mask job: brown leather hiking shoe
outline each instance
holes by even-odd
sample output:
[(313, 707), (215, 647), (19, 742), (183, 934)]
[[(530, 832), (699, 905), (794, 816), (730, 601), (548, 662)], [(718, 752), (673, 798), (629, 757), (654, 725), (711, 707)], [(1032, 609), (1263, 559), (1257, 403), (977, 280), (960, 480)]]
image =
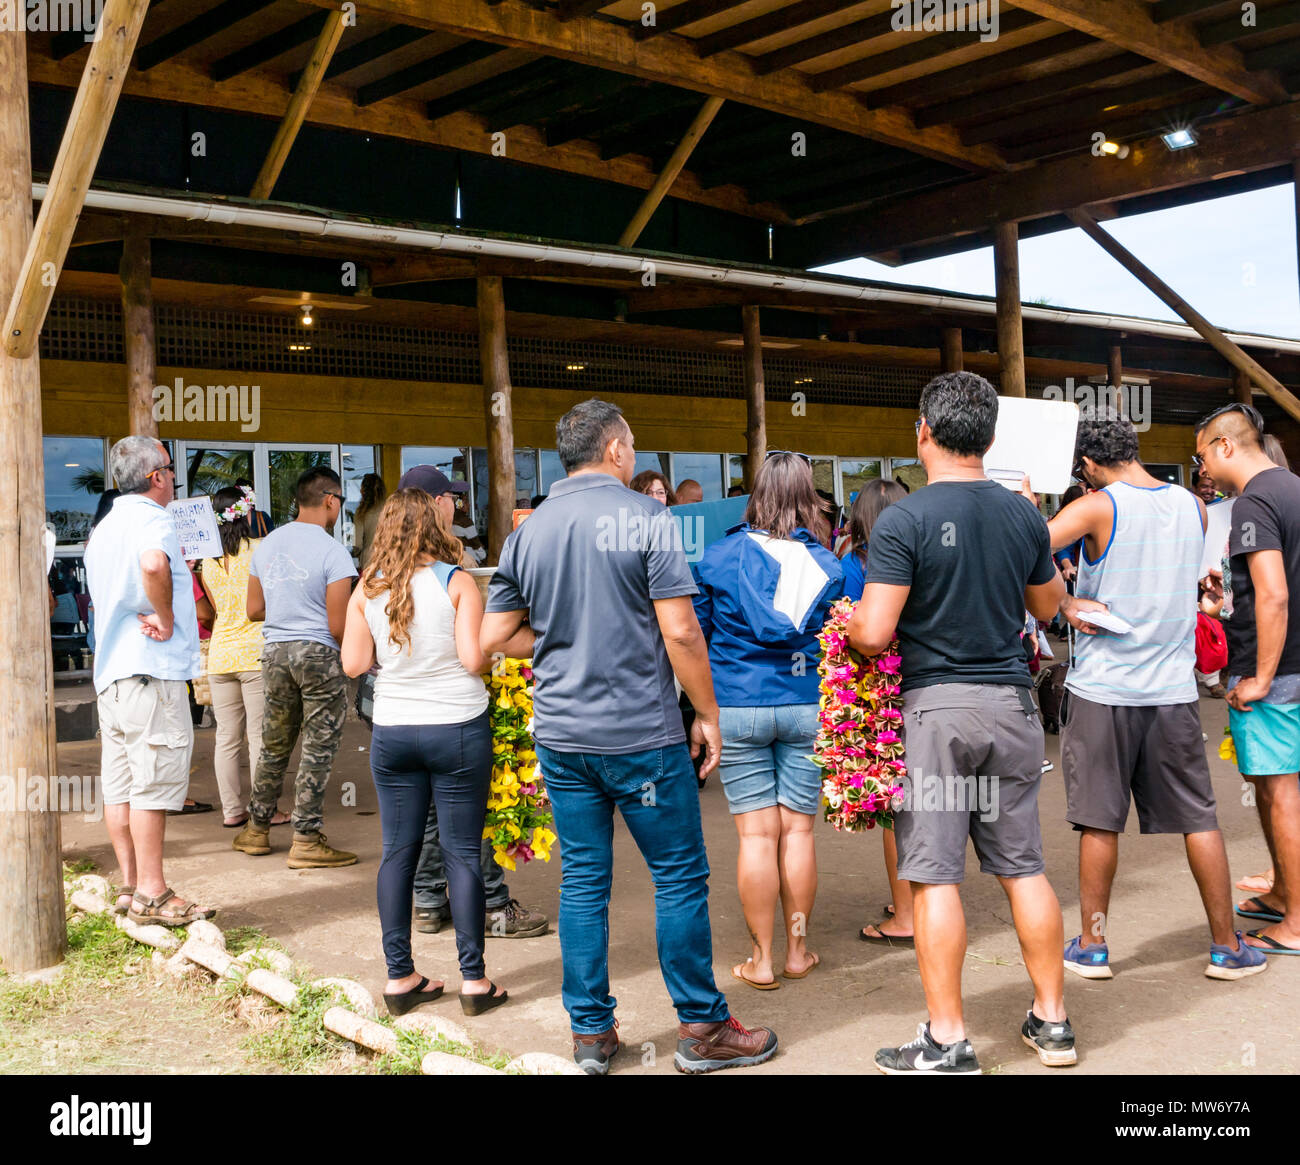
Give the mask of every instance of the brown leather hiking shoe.
[(515, 938), (535, 937), (546, 933), (549, 923), (548, 917), (541, 912), (524, 907), (513, 897), (503, 907), (487, 907), (485, 933), (487, 937)]
[(293, 842), (287, 861), (288, 867), (292, 869), (331, 868), (353, 865), (359, 860), (356, 854), (335, 849), (326, 844), (327, 838), (322, 832), (301, 833), (294, 831)]
[(251, 817), (233, 840), (233, 849), (255, 856), (270, 854), (271, 850), (268, 826), (259, 825)]
[(674, 1066), (678, 1071), (689, 1074), (702, 1073), (723, 1069), (757, 1065), (771, 1058), (777, 1049), (777, 1036), (770, 1029), (759, 1027), (750, 1032), (733, 1017), (725, 1021), (714, 1023), (683, 1023), (679, 1025), (678, 1048), (674, 1058)]
[(600, 1075), (608, 1074), (610, 1062), (620, 1049), (620, 1043), (617, 1030), (619, 1023), (615, 1019), (614, 1026), (604, 1032), (588, 1035), (573, 1033), (573, 1055), (575, 1063), (587, 1074)]

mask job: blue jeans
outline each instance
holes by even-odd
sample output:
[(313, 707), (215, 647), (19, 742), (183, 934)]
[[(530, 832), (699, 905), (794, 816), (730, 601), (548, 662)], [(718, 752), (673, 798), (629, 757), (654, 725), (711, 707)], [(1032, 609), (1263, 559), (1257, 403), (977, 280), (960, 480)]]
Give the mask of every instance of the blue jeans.
[(536, 748), (552, 804), (562, 860), (561, 900), (558, 925), (563, 967), (562, 1001), (576, 1034), (591, 1035), (611, 1029), (617, 1001), (609, 992), (608, 957), (614, 808), (618, 808), (653, 877), (655, 886), (656, 936), (661, 973), (681, 1023), (721, 1022), (729, 1017), (728, 1005), (714, 981), (708, 902), (708, 864), (702, 831), (698, 786), (686, 744), (628, 754), (561, 753), (537, 744)]
[(398, 726), (374, 725), (370, 758), (381, 814), (382, 856), (377, 877), (377, 896), (389, 979), (400, 979), (414, 971), (410, 933), (414, 876), (423, 843), (431, 801), (437, 806), (461, 973), (466, 980), (484, 977), (485, 891), (480, 863), (481, 841), (492, 769), (492, 743), (487, 711), (462, 724)]

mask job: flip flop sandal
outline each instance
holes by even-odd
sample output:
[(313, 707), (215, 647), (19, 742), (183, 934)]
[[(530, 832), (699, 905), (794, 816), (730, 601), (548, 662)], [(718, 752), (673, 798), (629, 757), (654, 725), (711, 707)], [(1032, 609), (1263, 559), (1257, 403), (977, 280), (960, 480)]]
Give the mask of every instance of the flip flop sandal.
[(463, 991), (459, 995), (462, 1011), (469, 1016), (477, 1016), (498, 1006), (508, 1000), (508, 991), (498, 991), (496, 984), (490, 984), (490, 991), (485, 994), (466, 995)]
[(249, 820), (249, 817), (247, 814), (236, 822), (227, 822), (223, 820), (223, 828), (239, 828), (246, 824)]
[[(1273, 923), (1281, 922), (1283, 917), (1280, 913), (1268, 907), (1257, 897), (1252, 897), (1234, 909), (1237, 914), (1246, 918)], [(1246, 909), (1241, 908), (1244, 904)]]
[(875, 937), (865, 933), (865, 928), (860, 928), (858, 936), (861, 941), (875, 943), (885, 943), (891, 945), (914, 946), (914, 936), (892, 936), (880, 931), (880, 924), (869, 924), (879, 932)]
[(168, 811), (168, 815), (190, 815), (211, 812), (214, 808), (212, 804), (200, 802), (196, 800), (191, 804), (184, 804), (180, 810), (172, 811)]
[(135, 893), (135, 886), (118, 886), (111, 891), (113, 902), (110, 908), (110, 913), (117, 915), (126, 915), (131, 907), (128, 906), (121, 906), (116, 900), (123, 896), (133, 898)]
[(393, 1016), (403, 1015), (417, 1007), (436, 1000), (442, 996), (445, 988), (441, 986), (431, 991), (426, 991), (429, 981), (428, 977), (421, 977), (419, 983), (409, 991), (394, 993), (384, 993), (383, 998), (389, 1014)]
[(789, 980), (797, 980), (805, 978), (813, 972), (820, 964), (820, 956), (814, 953), (812, 956), (813, 961), (803, 972), (791, 972), (787, 970), (782, 970), (782, 977)]
[(751, 965), (753, 961), (751, 957), (745, 963), (740, 965), (742, 969), (739, 973), (734, 966), (731, 971), (732, 977), (759, 991), (772, 991), (780, 988), (781, 984), (776, 980), (765, 982), (756, 981), (749, 978), (743, 971), (743, 967)]
[(882, 909), (882, 913), (892, 917), (896, 914), (895, 908), (893, 903), (886, 903)]
[(1261, 894), (1268, 893), (1272, 888), (1272, 882), (1262, 875), (1248, 875), (1235, 883), (1235, 888), (1254, 894)]
[(1264, 934), (1260, 928), (1247, 932), (1247, 936), (1258, 940), (1266, 945), (1260, 949), (1264, 950), (1267, 955), (1287, 955), (1300, 956), (1300, 948), (1291, 948)]
[[(199, 909), (195, 903), (179, 898), (171, 888), (166, 888), (164, 892), (156, 898), (143, 897), (138, 891), (133, 895), (132, 904), (127, 913), (128, 920), (141, 925), (158, 924), (169, 928), (184, 927), (193, 922), (214, 917), (217, 912), (214, 908)], [(168, 914), (161, 909), (169, 902), (186, 907), (181, 912)]]

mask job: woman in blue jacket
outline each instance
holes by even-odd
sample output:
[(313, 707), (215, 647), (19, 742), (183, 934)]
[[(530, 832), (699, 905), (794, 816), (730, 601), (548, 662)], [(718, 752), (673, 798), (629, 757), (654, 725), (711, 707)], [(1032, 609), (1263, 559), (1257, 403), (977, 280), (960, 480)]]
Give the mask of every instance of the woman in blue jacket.
[(739, 834), (738, 889), (753, 944), (752, 958), (732, 969), (733, 976), (758, 989), (778, 988), (772, 950), (778, 897), (782, 903), (787, 944), (783, 978), (802, 979), (818, 965), (818, 958), (804, 944), (818, 882), (812, 828), (820, 804), (821, 774), (810, 759), (818, 726), (818, 636), (832, 603), (842, 595), (843, 576), (839, 561), (823, 544), (828, 532), (823, 503), (815, 491), (810, 459), (797, 453), (772, 453), (759, 471), (743, 522), (707, 549), (698, 568), (697, 615), (707, 638), (723, 741), (720, 775)]

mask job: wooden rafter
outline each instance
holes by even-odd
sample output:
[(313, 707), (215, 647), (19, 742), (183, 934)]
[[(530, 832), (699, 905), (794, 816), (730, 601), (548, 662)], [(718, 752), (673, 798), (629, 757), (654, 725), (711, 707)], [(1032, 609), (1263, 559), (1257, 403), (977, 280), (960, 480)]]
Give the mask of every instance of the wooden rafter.
[(719, 52), (757, 42), (774, 35), (795, 29), (858, 5), (862, 0), (798, 0), (788, 6), (726, 27), (696, 40), (697, 50), (701, 57), (712, 56)]
[(284, 53), (316, 40), (324, 26), (329, 14), (322, 11), (299, 20), (280, 30), (260, 39), (213, 62), (209, 71), (214, 81), (222, 82), (248, 70), (265, 64)]
[[(450, 113), (433, 122), (427, 118), (424, 103), (398, 96), (362, 109), (354, 105), (350, 92), (337, 83), (322, 85), (308, 111), (309, 123), (397, 138), (416, 143), (490, 156), (494, 146), (480, 118), (464, 112)], [(284, 109), (291, 95), (282, 78), (262, 70), (251, 70), (232, 83), (215, 86), (200, 67), (184, 60), (169, 61), (144, 74), (133, 70), (127, 74), (122, 93), (148, 100), (181, 103), (264, 117), (268, 110)], [(549, 147), (541, 131), (522, 125), (510, 132), (508, 160), (644, 190), (652, 187), (659, 171), (639, 154), (604, 160), (590, 143), (576, 140)], [(674, 186), (672, 197), (777, 224), (791, 221), (782, 207), (753, 201), (735, 184), (714, 182), (705, 187), (690, 171), (684, 171)], [(30, 82), (64, 89), (76, 87), (82, 72), (75, 61), (55, 62), (42, 53), (29, 52), (28, 67)]]
[(635, 35), (642, 39), (683, 28), (740, 6), (746, 0), (683, 0), (670, 9), (657, 13), (654, 24), (639, 24), (635, 30)]
[(89, 187), (149, 5), (149, 0), (108, 0), (100, 20), (100, 37), (92, 44), (50, 178), (49, 189), (35, 224), (3, 328), (5, 349), (13, 357), (24, 358), (32, 356)]
[(140, 48), (135, 61), (135, 68), (145, 72), (271, 5), (277, 0), (224, 0), (215, 7), (155, 39)]
[(867, 216), (859, 220), (834, 219), (818, 225), (815, 241), (799, 252), (801, 261), (816, 265), (864, 254), (873, 254), (987, 230), (1000, 221), (1022, 221), (1066, 212), (1076, 206), (1129, 198), (1211, 180), (1220, 174), (1256, 171), (1273, 167), (1300, 155), (1300, 103), (1246, 112), (1198, 127), (1198, 148), (1170, 153), (1157, 136), (1135, 143), (1127, 160), (1078, 154), (1008, 174), (967, 181), (929, 193), (913, 194), (875, 204)]
[(356, 90), (355, 100), (358, 106), (365, 106), (417, 87), (456, 71), (481, 62), (502, 52), (499, 46), (471, 41), (446, 51), (363, 85)]
[(1019, 0), (1017, 7), (1140, 54), (1212, 86), (1258, 105), (1288, 101), (1289, 95), (1277, 79), (1269, 73), (1253, 71), (1247, 68), (1239, 52), (1230, 46), (1204, 47), (1192, 29), (1177, 21), (1158, 25), (1151, 17), (1149, 5), (1136, 0)]
[[(804, 77), (790, 71), (777, 76), (755, 76), (751, 59), (730, 50), (701, 61), (689, 40), (672, 34), (639, 40), (629, 27), (590, 17), (561, 22), (552, 13), (512, 0), (493, 6), (482, 0), (439, 0), (435, 6), (424, 0), (362, 0), (357, 10), (376, 17), (539, 52), (577, 62), (730, 99), (902, 147), (971, 170), (1001, 170), (1006, 163), (994, 148), (964, 146), (946, 126), (920, 131), (902, 109), (867, 110), (851, 92), (814, 93)], [(331, 6), (335, 0), (306, 0), (319, 6)]]
[(342, 8), (331, 11), (317, 38), (308, 64), (303, 73), (252, 188), (251, 197), (255, 199), (268, 199), (282, 170), (323, 78), (325, 72), (346, 26), (347, 16)]

